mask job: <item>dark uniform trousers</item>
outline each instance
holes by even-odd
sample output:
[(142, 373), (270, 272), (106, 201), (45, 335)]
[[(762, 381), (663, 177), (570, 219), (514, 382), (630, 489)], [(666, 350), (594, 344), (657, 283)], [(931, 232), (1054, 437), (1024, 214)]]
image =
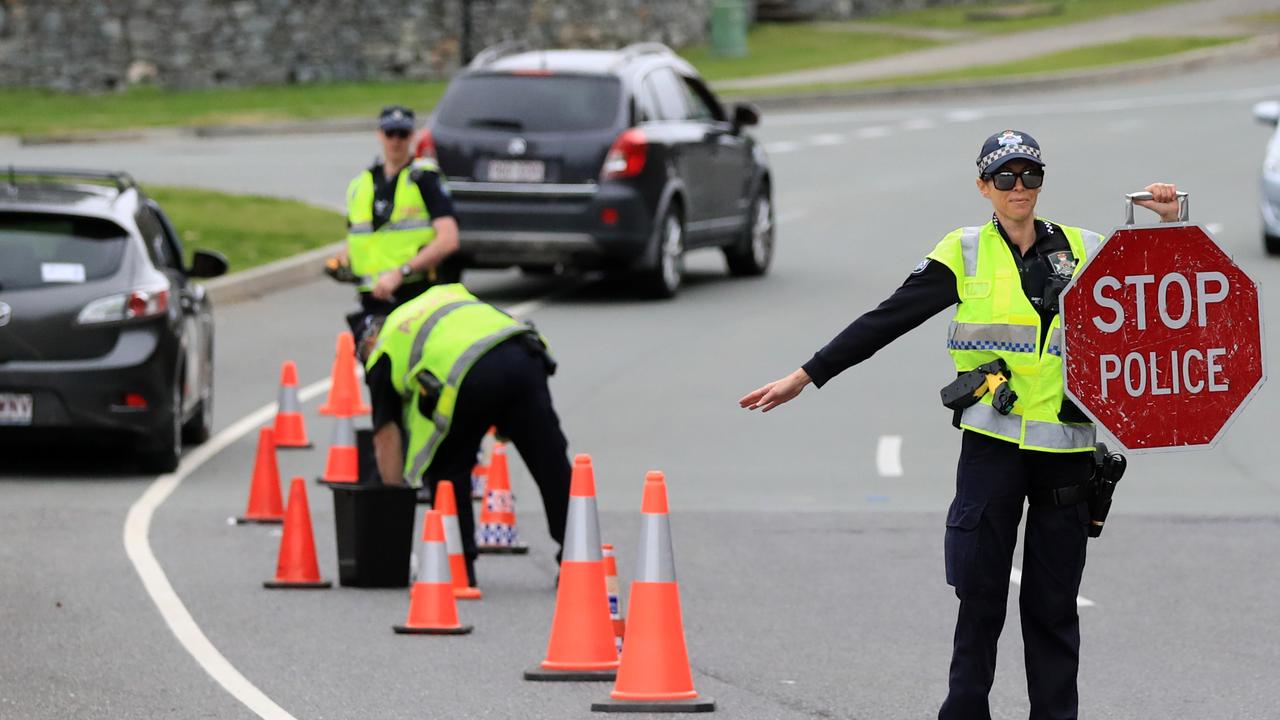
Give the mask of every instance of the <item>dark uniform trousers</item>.
[[(988, 699), (996, 667), (997, 643), (1004, 623), (1017, 530), (1029, 491), (1085, 483), (1092, 470), (1092, 453), (1050, 453), (1018, 449), (1018, 445), (965, 430), (958, 466), (956, 495), (948, 514), (945, 541), (946, 577), (960, 601), (949, 680), (949, 693), (939, 713), (939, 720), (981, 720), (991, 718)], [(1019, 602), (1031, 720), (1064, 720), (1077, 718), (1077, 679), (1080, 637), (1076, 600), (1084, 566), (1089, 516), (1086, 502), (1068, 506), (1032, 506), (1028, 508)]]
[(564, 538), (571, 470), (567, 457), (567, 442), (554, 409), (547, 383), (549, 365), (533, 336), (517, 336), (503, 342), (486, 352), (469, 370), (460, 387), (449, 432), (441, 443), (426, 473), (434, 497), (436, 484), (443, 479), (452, 480), (458, 499), (458, 517), (469, 574), (475, 583), (474, 561), (477, 555), (474, 516), (470, 496), (470, 478), (481, 442), (490, 427), (494, 427), (516, 447), (539, 488), (552, 538), (562, 546)]

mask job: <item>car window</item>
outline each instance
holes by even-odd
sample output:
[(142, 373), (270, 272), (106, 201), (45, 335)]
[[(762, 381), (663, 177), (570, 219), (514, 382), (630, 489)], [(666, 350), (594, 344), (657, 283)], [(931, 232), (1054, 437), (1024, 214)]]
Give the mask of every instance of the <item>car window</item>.
[(26, 289), (50, 284), (87, 282), (111, 276), (119, 269), (127, 241), (127, 232), (114, 223), (102, 219), (38, 213), (0, 213), (0, 291)]
[(667, 68), (658, 68), (650, 73), (645, 79), (645, 83), (656, 103), (659, 117), (666, 120), (682, 120), (689, 117), (689, 110), (686, 104), (686, 93), (681, 82), (674, 72)]
[(624, 110), (621, 100), (621, 85), (617, 77), (576, 75), (524, 75), (495, 73), (462, 76), (453, 81), (440, 104), (436, 119), (439, 125), (457, 128), (485, 128), (518, 132), (575, 132), (606, 129), (616, 126)]
[(158, 268), (181, 269), (181, 263), (167, 239), (163, 224), (149, 207), (144, 206), (140, 208), (136, 219), (141, 236), (153, 261)]
[(170, 255), (176, 259), (176, 263), (173, 267), (180, 269), (184, 269), (183, 261), (185, 254), (179, 237), (170, 220), (160, 208), (154, 204), (150, 204), (150, 206), (155, 213), (161, 225), (163, 233), (163, 240), (168, 246)]
[(725, 117), (722, 109), (706, 87), (693, 78), (681, 77), (683, 87), (686, 97), (686, 102), (690, 110), (690, 119), (708, 121), (724, 121)]

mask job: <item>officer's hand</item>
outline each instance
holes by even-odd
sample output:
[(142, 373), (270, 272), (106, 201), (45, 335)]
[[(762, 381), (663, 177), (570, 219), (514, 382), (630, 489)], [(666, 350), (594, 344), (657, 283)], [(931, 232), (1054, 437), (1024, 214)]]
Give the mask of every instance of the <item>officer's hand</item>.
[(768, 384), (748, 394), (739, 400), (740, 407), (750, 410), (759, 408), (766, 412), (795, 398), (811, 380), (803, 369), (799, 369), (789, 375)]
[(387, 301), (392, 301), (394, 292), (401, 286), (403, 278), (398, 270), (390, 270), (380, 274), (377, 282), (371, 290), (371, 294), (377, 299)]
[(1179, 211), (1176, 193), (1176, 185), (1169, 183), (1152, 183), (1144, 189), (1153, 195), (1153, 200), (1135, 200), (1134, 203), (1142, 207), (1148, 208), (1159, 215), (1162, 222), (1173, 222), (1179, 219)]

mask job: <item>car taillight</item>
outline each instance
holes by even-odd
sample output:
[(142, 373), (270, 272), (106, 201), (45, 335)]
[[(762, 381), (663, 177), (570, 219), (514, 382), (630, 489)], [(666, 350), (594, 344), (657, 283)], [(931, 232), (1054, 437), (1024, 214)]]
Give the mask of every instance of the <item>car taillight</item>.
[(420, 131), (415, 144), (415, 157), (420, 158), (427, 158), (434, 162), (437, 162), (436, 148), (433, 136), (429, 129), (425, 128)]
[(127, 293), (109, 296), (92, 301), (83, 308), (77, 318), (77, 324), (94, 324), (116, 322), (162, 315), (168, 311), (169, 303), (169, 288), (140, 288)]
[(632, 127), (619, 135), (608, 151), (601, 173), (601, 181), (633, 177), (639, 174), (645, 166), (647, 154), (647, 139), (642, 131)]

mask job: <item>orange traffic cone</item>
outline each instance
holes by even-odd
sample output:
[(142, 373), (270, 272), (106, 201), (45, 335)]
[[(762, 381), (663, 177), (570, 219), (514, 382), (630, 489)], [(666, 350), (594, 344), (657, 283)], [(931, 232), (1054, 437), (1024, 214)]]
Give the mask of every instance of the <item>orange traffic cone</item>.
[(482, 599), (481, 589), (470, 586), (457, 515), (457, 504), (452, 482), (447, 480), (442, 480), (437, 483), (434, 499), (434, 509), (441, 513), (444, 526), (447, 552), (454, 596), (459, 599)]
[(359, 482), (359, 463), (353, 419), (349, 416), (338, 415), (335, 419), (335, 423), (324, 471), (321, 477), (317, 478), (318, 482), (332, 484), (347, 484)]
[(694, 688), (685, 642), (671, 541), (666, 488), (663, 473), (651, 470), (646, 476), (642, 504), (642, 530), (636, 576), (631, 586), (629, 605), (629, 633), (610, 700), (593, 703), (592, 710), (603, 712), (709, 712), (714, 710), (714, 701), (700, 697)]
[(625, 632), (625, 621), (622, 616), (617, 573), (617, 568), (613, 545), (605, 544), (601, 548), (605, 571), (606, 591), (610, 609), (610, 614), (616, 640), (617, 651), (621, 654)]
[(304, 482), (300, 476), (291, 480), (291, 487), (278, 557), (275, 579), (263, 583), (264, 587), (272, 589), (294, 588), (303, 589), (331, 588), (331, 582), (321, 578), (318, 566), (311, 521)]
[(312, 444), (307, 437), (297, 389), (298, 380), (296, 366), (293, 361), (287, 361), (282, 365), (281, 384), (278, 397), (278, 407), (274, 425), (276, 448), (311, 448)]
[(280, 487), (280, 477), (276, 455), (273, 430), (269, 428), (261, 428), (252, 476), (250, 492), (245, 513), (237, 518), (237, 523), (281, 523), (284, 519), (284, 510)]
[(410, 605), (405, 624), (392, 626), (396, 634), (465, 634), (472, 632), (473, 626), (460, 624), (454, 595), (452, 591), (444, 528), (441, 514), (435, 510), (428, 510), (425, 517), (418, 576), (411, 590)]
[(477, 548), (480, 553), (507, 554), (524, 554), (528, 552), (528, 546), (519, 541), (515, 525), (515, 511), (511, 491), (504, 443), (495, 442), (489, 472), (485, 499), (477, 529)]
[(609, 612), (591, 459), (588, 455), (580, 454), (575, 457), (572, 476), (563, 557), (561, 562), (556, 605), (546, 656), (539, 666), (525, 671), (525, 680), (612, 680), (616, 675), (619, 661), (614, 632)]
[(355, 342), (352, 333), (344, 331), (338, 334), (336, 353), (331, 373), (331, 383), (326, 403), (317, 411), (323, 415), (332, 415), (340, 417), (351, 417), (359, 415), (368, 415), (372, 410), (362, 402), (360, 389), (355, 367)]

